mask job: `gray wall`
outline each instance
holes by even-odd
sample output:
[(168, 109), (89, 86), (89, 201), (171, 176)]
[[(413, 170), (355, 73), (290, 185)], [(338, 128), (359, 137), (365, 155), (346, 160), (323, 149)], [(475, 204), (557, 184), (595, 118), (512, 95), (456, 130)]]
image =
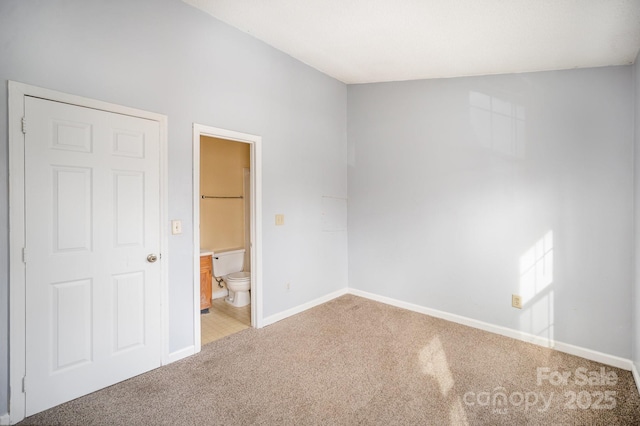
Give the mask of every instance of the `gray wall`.
[[(633, 216), (632, 70), (631, 66), (551, 72), (359, 85), (348, 85), (349, 287), (630, 359), (631, 355)], [(511, 308), (511, 294), (524, 295), (524, 309)]]
[[(272, 315), (347, 286), (346, 232), (322, 232), (322, 195), (346, 197), (346, 85), (331, 78), (177, 0), (60, 1), (2, 0), (0, 4), (0, 100), (0, 159), (0, 348), (0, 415), (7, 411), (8, 225), (7, 190), (7, 79), (159, 113), (169, 116), (169, 218), (183, 220), (183, 235), (170, 237), (170, 350), (175, 351), (193, 345), (193, 307), (192, 282), (193, 277), (192, 168), (192, 126), (194, 122), (263, 136), (263, 213), (264, 315)], [(276, 213), (286, 214), (285, 226), (276, 228), (273, 221)], [(291, 291), (286, 291), (286, 282), (291, 282)]]

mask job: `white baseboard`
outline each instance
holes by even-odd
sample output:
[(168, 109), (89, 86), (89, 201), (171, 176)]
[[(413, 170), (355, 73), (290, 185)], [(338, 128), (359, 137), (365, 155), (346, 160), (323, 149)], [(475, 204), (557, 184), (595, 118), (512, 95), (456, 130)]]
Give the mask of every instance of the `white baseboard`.
[(625, 370), (631, 371), (633, 367), (633, 363), (631, 360), (585, 348), (557, 341), (548, 341), (548, 344), (544, 345), (559, 351), (594, 361), (598, 362)]
[(187, 347), (171, 353), (170, 352), (168, 356), (166, 365), (195, 354), (195, 347), (196, 346), (192, 345)]
[[(541, 346), (552, 348), (559, 351), (629, 371), (634, 367), (631, 360), (560, 342), (512, 329), (480, 321), (466, 317), (437, 310), (375, 294), (351, 288), (349, 288), (347, 293), (402, 308), (475, 328), (512, 338)], [(635, 375), (636, 385), (640, 387), (640, 383)]]
[(8, 413), (7, 413), (0, 416), (0, 425), (3, 426), (10, 425), (10, 417)]
[(636, 363), (632, 363), (632, 371), (631, 369), (639, 394), (640, 392), (640, 375), (635, 364)]
[(217, 299), (226, 297), (228, 294), (228, 290), (225, 288), (218, 288), (217, 290), (212, 293), (212, 299)]
[(274, 323), (307, 310), (319, 305), (327, 302), (348, 293), (348, 289), (344, 288), (334, 292), (298, 306), (289, 309), (279, 313), (263, 318), (262, 326), (267, 326)]

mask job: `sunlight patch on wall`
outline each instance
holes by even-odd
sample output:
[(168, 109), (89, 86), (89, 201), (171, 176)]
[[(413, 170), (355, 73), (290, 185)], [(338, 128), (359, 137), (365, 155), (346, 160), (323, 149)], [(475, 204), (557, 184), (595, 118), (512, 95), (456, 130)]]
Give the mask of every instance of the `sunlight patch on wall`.
[(520, 295), (522, 296), (524, 305), (531, 300), (553, 282), (553, 232), (549, 231), (524, 253), (520, 258)]
[(524, 106), (479, 92), (471, 91), (469, 95), (470, 113), (470, 124), (481, 146), (499, 153), (518, 158), (525, 158), (525, 110)]
[(553, 232), (550, 230), (524, 253), (520, 258), (520, 282), (519, 293), (522, 297), (523, 311), (520, 317), (521, 330), (553, 340), (554, 336), (553, 330), (554, 318), (554, 294), (552, 286), (553, 282)]

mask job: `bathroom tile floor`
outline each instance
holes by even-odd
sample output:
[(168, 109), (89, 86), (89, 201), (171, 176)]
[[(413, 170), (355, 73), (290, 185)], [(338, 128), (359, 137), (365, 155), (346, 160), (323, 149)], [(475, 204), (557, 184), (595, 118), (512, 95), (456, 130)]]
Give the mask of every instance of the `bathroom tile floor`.
[(226, 303), (223, 298), (212, 300), (212, 306), (207, 314), (201, 314), (201, 346), (250, 327), (251, 325), (251, 309), (250, 305), (240, 308), (234, 307)]

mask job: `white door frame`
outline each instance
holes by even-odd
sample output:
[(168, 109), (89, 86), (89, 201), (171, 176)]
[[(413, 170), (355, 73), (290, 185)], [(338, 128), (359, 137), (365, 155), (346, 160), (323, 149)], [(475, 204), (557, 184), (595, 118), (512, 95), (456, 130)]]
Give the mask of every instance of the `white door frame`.
[(26, 400), (22, 382), (26, 371), (25, 357), (26, 351), (26, 267), (23, 261), (23, 249), (25, 245), (25, 161), (23, 124), (22, 120), (25, 110), (25, 97), (30, 96), (100, 110), (157, 121), (160, 128), (160, 220), (161, 286), (161, 334), (162, 344), (161, 365), (167, 364), (169, 360), (168, 317), (168, 246), (167, 211), (168, 192), (167, 143), (167, 116), (55, 91), (12, 81), (8, 82), (9, 115), (8, 119), (9, 141), (9, 309), (10, 326), (9, 331), (9, 377), (10, 393), (9, 404), (11, 425), (25, 418)]
[(199, 261), (200, 243), (200, 234), (199, 230), (200, 218), (200, 140), (201, 136), (205, 136), (246, 143), (250, 144), (251, 170), (251, 213), (250, 217), (251, 251), (251, 323), (253, 327), (259, 328), (263, 326), (262, 281), (262, 228), (261, 224), (262, 210), (261, 159), (261, 137), (249, 134), (193, 123), (193, 187), (194, 271), (194, 330), (195, 352), (199, 352), (201, 348), (200, 292), (200, 265)]

